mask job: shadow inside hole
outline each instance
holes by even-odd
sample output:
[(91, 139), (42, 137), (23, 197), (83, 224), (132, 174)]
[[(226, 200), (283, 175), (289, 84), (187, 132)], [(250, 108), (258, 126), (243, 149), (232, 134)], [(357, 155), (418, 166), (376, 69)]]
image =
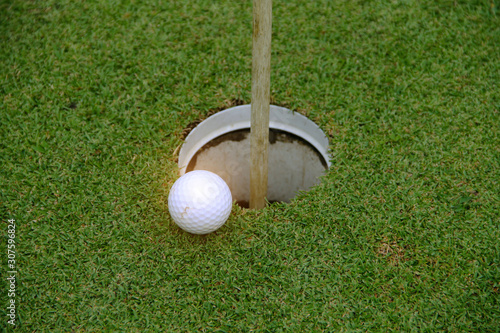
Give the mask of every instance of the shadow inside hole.
[[(267, 198), (270, 203), (277, 202), (289, 202), (298, 192), (307, 190), (319, 182), (319, 178), (328, 168), (327, 163), (319, 151), (303, 138), (285, 131), (270, 128), (269, 139), (268, 180), (268, 193)], [(231, 190), (232, 195), (237, 204), (245, 208), (249, 208), (250, 170), (250, 130), (248, 128), (226, 133), (212, 140), (199, 149), (189, 162), (186, 171), (199, 170), (207, 170), (215, 173), (223, 178)]]

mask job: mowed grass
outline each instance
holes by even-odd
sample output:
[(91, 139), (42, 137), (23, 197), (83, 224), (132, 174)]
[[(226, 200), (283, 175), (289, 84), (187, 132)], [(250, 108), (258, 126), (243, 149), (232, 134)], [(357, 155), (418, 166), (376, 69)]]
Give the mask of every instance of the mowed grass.
[[(184, 127), (215, 110), (229, 106), (236, 100), (250, 103), (252, 1), (0, 1), (0, 212), (2, 224), (2, 272), (6, 272), (7, 219), (16, 219), (18, 285), (16, 298), (19, 331), (35, 331), (302, 332), (403, 331), (498, 332), (500, 325), (500, 113), (500, 23), (497, 2), (488, 0), (466, 1), (273, 1), (272, 101), (309, 116), (329, 135), (333, 165), (320, 184), (288, 204), (274, 204), (258, 212), (235, 207), (226, 225), (213, 234), (198, 237), (181, 231), (170, 218), (166, 202), (169, 189), (178, 177), (175, 150), (181, 144)], [(2, 315), (0, 327), (7, 328), (7, 279), (0, 282)]]

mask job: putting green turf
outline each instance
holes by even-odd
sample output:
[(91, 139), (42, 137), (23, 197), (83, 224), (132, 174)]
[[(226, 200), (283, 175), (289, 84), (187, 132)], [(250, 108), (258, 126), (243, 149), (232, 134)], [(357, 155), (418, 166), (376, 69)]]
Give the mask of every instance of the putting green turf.
[(16, 219), (17, 319), (19, 331), (155, 331), (258, 332), (407, 331), (496, 332), (500, 326), (500, 142), (499, 138), (500, 118), (500, 23), (497, 2), (488, 0), (466, 1), (273, 1), (272, 102), (300, 112), (316, 122), (330, 137), (332, 167), (321, 183), (289, 204), (276, 204), (257, 212), (234, 207), (227, 224), (215, 233), (199, 237), (182, 232), (170, 219), (166, 205), (167, 194), (177, 176), (174, 154), (188, 125), (238, 101), (250, 103), (252, 1), (0, 1), (0, 201), (2, 264), (0, 327), (7, 328), (7, 220)]

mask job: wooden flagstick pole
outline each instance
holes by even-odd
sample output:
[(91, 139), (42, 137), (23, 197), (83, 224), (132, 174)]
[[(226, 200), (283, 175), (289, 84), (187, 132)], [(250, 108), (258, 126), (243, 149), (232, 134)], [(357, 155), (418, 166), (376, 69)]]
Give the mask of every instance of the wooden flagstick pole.
[(268, 180), (268, 157), (269, 135), (270, 90), (270, 69), (271, 47), (272, 15), (272, 0), (253, 0), (253, 38), (252, 61), (252, 90), (251, 113), (251, 154), (250, 177), (250, 209), (260, 209), (265, 207), (266, 203)]

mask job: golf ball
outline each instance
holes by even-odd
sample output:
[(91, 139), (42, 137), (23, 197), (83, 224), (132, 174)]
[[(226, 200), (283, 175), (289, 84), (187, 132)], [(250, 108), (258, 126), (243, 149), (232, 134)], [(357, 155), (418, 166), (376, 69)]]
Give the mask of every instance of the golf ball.
[(206, 234), (214, 231), (220, 228), (226, 221), (230, 214), (232, 206), (232, 196), (229, 188), (223, 179), (214, 173), (203, 170), (196, 170), (187, 173), (178, 179), (174, 184), (170, 191), (168, 199), (168, 206), (171, 217), (180, 228), (192, 234)]

